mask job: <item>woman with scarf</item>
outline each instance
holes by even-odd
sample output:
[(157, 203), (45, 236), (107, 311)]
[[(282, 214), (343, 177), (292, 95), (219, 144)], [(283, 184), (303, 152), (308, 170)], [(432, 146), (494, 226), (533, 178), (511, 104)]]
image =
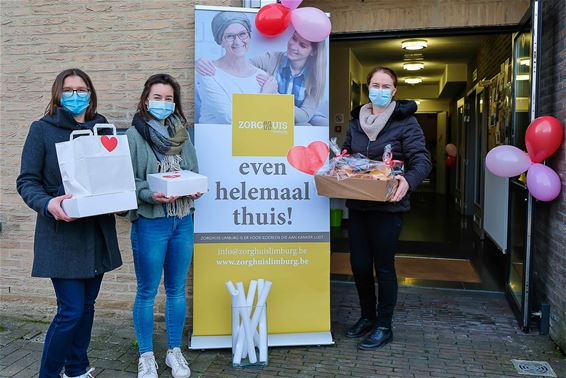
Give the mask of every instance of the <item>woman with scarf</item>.
[[(431, 171), (431, 163), (423, 132), (414, 115), (417, 109), (415, 101), (394, 101), (392, 97), (396, 94), (397, 77), (394, 71), (385, 67), (375, 67), (369, 74), (367, 78), (370, 102), (352, 112), (353, 118), (350, 122), (343, 148), (350, 154), (360, 153), (373, 160), (381, 160), (386, 145), (391, 145), (394, 160), (404, 161), (404, 173), (395, 177), (399, 183), (391, 202), (381, 202), (354, 200), (347, 200), (346, 204), (349, 210), (350, 261), (361, 306), (361, 317), (346, 333), (347, 337), (355, 338), (367, 335), (358, 345), (358, 349), (367, 350), (376, 349), (392, 341), (393, 335), (391, 326), (398, 290), (394, 256), (403, 221), (402, 214), (410, 209), (410, 195)], [(378, 297), (376, 302), (375, 290), (374, 269), (377, 277), (378, 287)]]
[(21, 170), (16, 182), (17, 189), (26, 204), (37, 213), (35, 231), (34, 254), (32, 276), (50, 278), (54, 289), (57, 301), (57, 312), (46, 334), (39, 371), (39, 378), (59, 378), (64, 367), (64, 378), (83, 378), (92, 377), (93, 368), (87, 370), (90, 361), (87, 356), (94, 316), (94, 304), (100, 290), (103, 274), (117, 268), (122, 264), (116, 233), (114, 214), (106, 214), (82, 218), (70, 218), (62, 208), (62, 201), (72, 196), (65, 194), (58, 163), (55, 144), (68, 141), (74, 130), (92, 130), (96, 123), (107, 123), (106, 118), (97, 113), (97, 95), (90, 77), (80, 69), (67, 69), (58, 74), (51, 88), (51, 99), (43, 117), (32, 123), (22, 151)]
[(185, 284), (193, 253), (193, 200), (201, 196), (199, 192), (195, 196), (167, 197), (162, 193), (150, 191), (147, 180), (148, 174), (181, 170), (199, 171), (194, 147), (187, 131), (187, 121), (182, 110), (180, 85), (169, 74), (155, 74), (146, 81), (132, 124), (127, 133), (134, 171), (138, 201), (138, 209), (130, 212), (129, 217), (132, 222), (131, 239), (137, 284), (137, 292), (133, 308), (133, 321), (139, 349), (138, 377), (151, 378), (158, 377), (152, 342), (153, 329), (154, 302), (163, 271), (166, 296), (165, 318), (167, 331), (168, 347), (165, 362), (172, 370), (172, 377), (185, 378), (190, 376), (189, 366), (180, 349), (186, 313)]

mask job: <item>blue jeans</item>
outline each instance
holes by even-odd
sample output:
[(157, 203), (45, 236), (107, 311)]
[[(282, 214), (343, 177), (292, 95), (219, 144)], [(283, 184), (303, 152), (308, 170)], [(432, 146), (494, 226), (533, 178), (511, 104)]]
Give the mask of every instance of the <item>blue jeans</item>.
[(176, 217), (164, 217), (152, 219), (140, 217), (132, 224), (131, 233), (131, 238), (135, 271), (137, 279), (137, 292), (133, 308), (133, 321), (140, 354), (153, 350), (152, 339), (153, 334), (154, 302), (163, 271), (166, 296), (165, 316), (169, 348), (180, 347), (186, 312), (186, 280), (193, 253), (194, 232), (192, 214), (180, 219)]
[(65, 366), (65, 373), (69, 376), (79, 376), (85, 373), (89, 363), (87, 352), (90, 341), (94, 315), (94, 304), (100, 289), (103, 275), (102, 274), (89, 279), (52, 279), (57, 299), (57, 312), (47, 332), (44, 344), (39, 374), (39, 378), (58, 378), (61, 371)]

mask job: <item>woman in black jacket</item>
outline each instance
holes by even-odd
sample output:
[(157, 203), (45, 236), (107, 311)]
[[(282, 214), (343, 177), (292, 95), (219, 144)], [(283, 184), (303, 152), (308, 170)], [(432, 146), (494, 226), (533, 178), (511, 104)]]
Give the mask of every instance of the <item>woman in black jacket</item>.
[(88, 75), (79, 69), (67, 69), (57, 76), (52, 86), (51, 99), (44, 116), (39, 120), (32, 123), (22, 152), (21, 170), (17, 180), (17, 190), (27, 205), (37, 212), (32, 276), (50, 278), (56, 294), (58, 310), (46, 334), (40, 368), (39, 377), (59, 377), (61, 370), (65, 368), (64, 377), (91, 377), (92, 368), (87, 372), (89, 364), (87, 355), (94, 315), (94, 305), (104, 273), (119, 267), (122, 263), (117, 240), (114, 215), (110, 214), (74, 219), (66, 215), (61, 205), (62, 201), (72, 196), (65, 195), (57, 159), (55, 143), (68, 141), (72, 130), (90, 130), (98, 123), (107, 123), (106, 118), (96, 112), (97, 102), (96, 92)]
[[(376, 67), (369, 74), (367, 80), (371, 103), (362, 106), (350, 122), (343, 148), (350, 154), (360, 153), (373, 160), (381, 160), (386, 145), (391, 145), (394, 160), (403, 160), (405, 169), (404, 174), (396, 176), (399, 183), (391, 202), (379, 202), (355, 200), (348, 200), (346, 204), (349, 210), (350, 261), (361, 305), (361, 318), (347, 331), (346, 336), (354, 338), (369, 334), (358, 346), (361, 350), (369, 350), (381, 347), (393, 339), (391, 324), (398, 291), (394, 257), (395, 249), (402, 227), (402, 214), (410, 209), (409, 195), (430, 174), (431, 164), (422, 129), (413, 115), (417, 109), (415, 101), (391, 101), (396, 92), (397, 77), (394, 71), (385, 67)], [(377, 312), (375, 291), (374, 268), (377, 276), (378, 288)]]

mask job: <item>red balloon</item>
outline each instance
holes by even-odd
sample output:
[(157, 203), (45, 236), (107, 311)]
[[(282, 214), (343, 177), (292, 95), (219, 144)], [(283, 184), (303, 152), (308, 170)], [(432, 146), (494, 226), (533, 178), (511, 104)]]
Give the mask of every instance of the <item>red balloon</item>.
[(528, 127), (525, 136), (525, 140), (526, 146), (529, 156), (533, 163), (540, 163), (552, 155), (560, 146), (562, 144), (564, 133), (563, 127), (559, 120), (551, 116), (541, 116), (532, 121)]
[(274, 37), (282, 33), (288, 26), (291, 21), (290, 10), (281, 4), (277, 3), (273, 3), (261, 7), (255, 18), (256, 27), (260, 33), (268, 37)]
[(456, 157), (452, 156), (447, 156), (446, 160), (445, 161), (445, 165), (448, 167), (452, 167), (456, 165)]

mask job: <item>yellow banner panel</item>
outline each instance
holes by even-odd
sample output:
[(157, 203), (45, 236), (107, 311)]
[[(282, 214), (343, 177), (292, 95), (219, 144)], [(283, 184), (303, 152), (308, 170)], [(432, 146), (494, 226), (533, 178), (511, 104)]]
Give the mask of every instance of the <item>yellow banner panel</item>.
[(266, 94), (233, 94), (232, 119), (232, 156), (286, 156), (288, 151), (294, 144), (294, 95)]
[(330, 278), (330, 243), (323, 243), (277, 243), (195, 244), (193, 331), (194, 336), (210, 336), (231, 334), (231, 298), (224, 284), (229, 280), (235, 283), (242, 280), (247, 291), (250, 280), (262, 278), (273, 283), (267, 303), (269, 333), (327, 332), (330, 328)]

